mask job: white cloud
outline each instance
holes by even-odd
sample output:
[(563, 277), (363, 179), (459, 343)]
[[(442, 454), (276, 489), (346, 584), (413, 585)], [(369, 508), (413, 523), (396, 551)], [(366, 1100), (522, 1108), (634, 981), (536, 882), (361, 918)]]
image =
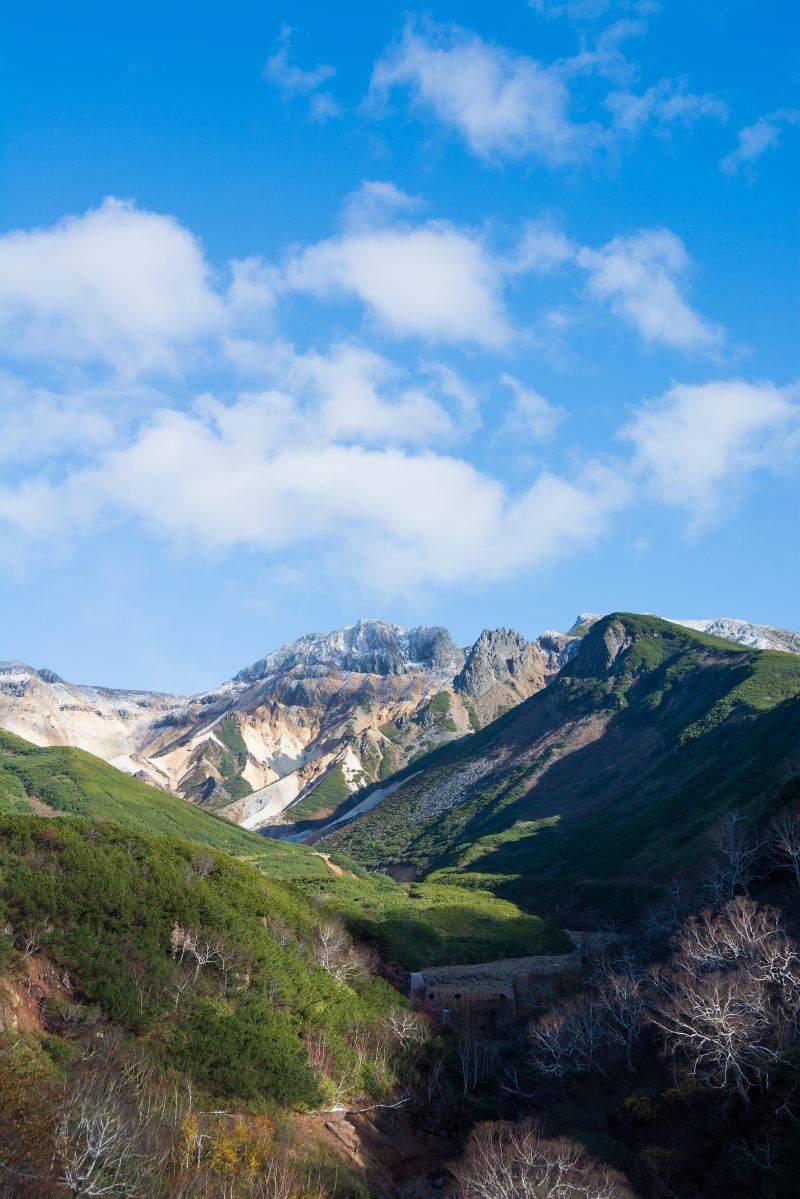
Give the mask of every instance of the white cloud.
[(641, 16), (655, 12), (659, 6), (654, 0), (565, 0), (529, 0), (530, 5), (537, 14), (549, 18), (566, 16), (575, 21), (590, 21), (598, 19), (610, 13), (626, 13), (631, 12)]
[(385, 54), (373, 71), (368, 101), (379, 109), (395, 88), (409, 88), (416, 107), (431, 112), (442, 123), (456, 128), (474, 154), (484, 159), (517, 158), (533, 153), (554, 166), (577, 161), (598, 135), (599, 126), (574, 123), (570, 115), (570, 95), (560, 71), (523, 55), (516, 55), (458, 27), (426, 25), (423, 33), (408, 24), (399, 43)]
[(389, 226), (352, 230), (303, 249), (287, 262), (284, 278), (288, 288), (322, 298), (355, 297), (362, 301), (390, 332), (453, 342), (472, 342), (493, 349), (507, 344), (510, 332), (501, 296), (501, 270), (480, 237), (441, 220), (412, 227), (400, 223)]
[(48, 229), (11, 232), (0, 238), (0, 339), (8, 355), (50, 361), (105, 364), (123, 373), (174, 368), (179, 353), (200, 338), (219, 329), (225, 323), (225, 309), (197, 240), (176, 219), (138, 209), (131, 203), (107, 198), (100, 207), (78, 217), (67, 217)]
[[(286, 370), (287, 383), (311, 395), (311, 409), (304, 413), (302, 426), (293, 431), (302, 440), (339, 440), (386, 444), (419, 444), (434, 440), (450, 441), (456, 434), (456, 423), (443, 405), (419, 384), (400, 384), (400, 372), (383, 357), (355, 345), (341, 344), (328, 355), (313, 353), (293, 357)], [(444, 395), (448, 383), (451, 389), (456, 386), (457, 376), (449, 371), (444, 386), (437, 389)], [(285, 443), (292, 437), (283, 437)]]
[(342, 110), (331, 94), (319, 88), (337, 74), (333, 65), (323, 64), (311, 69), (303, 69), (290, 61), (290, 45), (293, 31), (291, 27), (283, 26), (278, 40), (279, 48), (266, 62), (263, 71), (264, 79), (278, 87), (285, 97), (306, 96), (310, 97), (310, 113), (312, 118), (322, 123), (341, 114)]
[[(685, 82), (664, 78), (639, 95), (630, 86), (638, 68), (624, 54), (622, 43), (647, 31), (642, 20), (624, 17), (602, 29), (574, 55), (548, 64), (488, 42), (462, 27), (409, 22), (399, 42), (385, 53), (374, 68), (366, 108), (382, 115), (394, 90), (407, 89), (415, 108), (458, 132), (474, 155), (490, 162), (534, 156), (553, 167), (584, 162), (597, 153), (611, 152), (649, 126), (661, 133), (678, 124), (688, 127), (701, 118), (726, 120), (728, 107), (716, 95), (691, 93)], [(649, 3), (538, 5), (539, 14), (595, 17), (612, 9), (640, 17), (653, 9)], [(595, 89), (578, 91), (582, 76), (613, 79), (619, 89), (608, 94), (602, 102), (610, 114), (610, 123), (576, 118), (572, 111), (583, 112), (595, 99)]]
[(502, 375), (501, 380), (513, 392), (513, 402), (502, 424), (501, 433), (524, 437), (527, 444), (531, 441), (543, 441), (550, 437), (563, 418), (564, 413), (534, 390), (523, 385), (513, 376), (507, 373)]
[(575, 258), (576, 246), (558, 229), (545, 223), (528, 222), (524, 227), (517, 247), (513, 255), (507, 258), (504, 263), (506, 273), (510, 274), (531, 272), (547, 274)]
[(401, 211), (413, 211), (421, 206), (422, 200), (403, 191), (390, 181), (372, 180), (364, 180), (356, 190), (346, 197), (342, 207), (343, 224), (351, 232), (388, 225)]
[(800, 110), (779, 110), (766, 116), (760, 117), (754, 124), (742, 128), (738, 133), (737, 146), (720, 163), (722, 170), (729, 174), (736, 174), (740, 169), (752, 167), (766, 150), (777, 145), (780, 139), (783, 125), (800, 125)]
[(665, 78), (641, 94), (623, 90), (611, 93), (604, 102), (611, 113), (615, 131), (634, 136), (650, 123), (661, 131), (674, 124), (680, 124), (686, 127), (703, 118), (725, 121), (728, 115), (728, 108), (724, 101), (711, 94), (696, 94), (687, 90), (685, 83)]
[(657, 401), (642, 406), (620, 435), (635, 446), (636, 464), (645, 478), (652, 494), (663, 503), (687, 509), (691, 516), (690, 529), (697, 534), (714, 521), (734, 499), (744, 477), (760, 469), (781, 469), (797, 456), (800, 446), (800, 407), (797, 387), (782, 389), (769, 382), (753, 383), (736, 380), (673, 387)]
[(114, 418), (104, 409), (111, 407), (112, 411), (119, 406), (121, 397), (105, 391), (61, 394), (42, 387), (32, 387), (4, 371), (0, 376), (0, 461), (8, 468), (32, 463), (67, 454), (80, 456), (91, 455), (100, 447), (113, 444), (116, 431)]
[(681, 239), (667, 229), (654, 229), (617, 237), (598, 250), (582, 248), (576, 260), (589, 274), (588, 289), (592, 298), (609, 303), (618, 316), (637, 330), (645, 340), (684, 350), (711, 350), (722, 342), (722, 331), (695, 311), (682, 294), (682, 284), (691, 264)]
[(623, 482), (610, 470), (591, 463), (572, 481), (544, 472), (520, 495), (511, 495), (499, 481), (462, 460), (432, 452), (410, 453), (399, 449), (275, 437), (292, 404), (284, 395), (246, 396), (230, 406), (205, 401), (192, 414), (166, 410), (157, 414), (128, 446), (103, 455), (96, 467), (76, 471), (58, 486), (34, 478), (16, 490), (0, 490), (0, 519), (27, 538), (59, 539), (117, 518), (140, 520), (155, 536), (186, 552), (223, 553), (239, 545), (269, 553), (315, 551), (330, 569), (373, 580), (375, 589), (412, 589), (425, 585), (504, 579), (520, 571), (544, 567), (595, 542), (627, 495)]

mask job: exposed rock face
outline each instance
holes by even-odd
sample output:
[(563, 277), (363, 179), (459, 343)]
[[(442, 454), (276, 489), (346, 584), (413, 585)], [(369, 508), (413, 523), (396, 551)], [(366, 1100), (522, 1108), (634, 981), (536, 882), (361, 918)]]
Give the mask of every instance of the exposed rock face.
[(476, 642), (467, 653), (464, 667), (453, 680), (455, 690), (474, 697), (481, 696), (497, 683), (512, 683), (521, 671), (523, 661), (536, 653), (533, 645), (528, 643), (518, 632), (502, 628), (495, 630), (484, 630)]
[(545, 686), (547, 682), (565, 663), (577, 647), (577, 640), (559, 632), (546, 632), (532, 642), (527, 642), (518, 631), (502, 629), (484, 630), (476, 642), (467, 652), (464, 667), (453, 679), (453, 691), (473, 699), (484, 724), (513, 704), (521, 701)]
[(581, 642), (575, 656), (574, 672), (581, 677), (603, 677), (613, 672), (614, 664), (620, 656), (632, 643), (630, 634), (622, 620), (612, 619), (598, 627), (599, 622), (595, 622)]
[(465, 651), (453, 641), (448, 631), (441, 627), (407, 629), (376, 620), (361, 620), (355, 624), (327, 635), (308, 635), (249, 666), (234, 677), (233, 683), (249, 683), (294, 671), (308, 674), (315, 666), (326, 672), (332, 670), (387, 676), (431, 671), (452, 676), (464, 661)]
[[(442, 743), (465, 736), (544, 687), (579, 649), (587, 672), (605, 672), (622, 649), (612, 621), (600, 638), (585, 635), (598, 618), (584, 613), (569, 633), (547, 632), (530, 642), (513, 629), (486, 630), (466, 651), (441, 627), (408, 629), (368, 619), (330, 634), (312, 634), (258, 660), (214, 691), (188, 697), (72, 685), (50, 670), (38, 670), (19, 662), (0, 663), (0, 726), (40, 745), (70, 744), (87, 750), (117, 766), (253, 828), (281, 821), (283, 811), (309, 796), (324, 778), (329, 778), (330, 809), (347, 794), (404, 766), (411, 758)], [(769, 648), (800, 650), (800, 635), (734, 621), (681, 622), (754, 646), (769, 637)]]

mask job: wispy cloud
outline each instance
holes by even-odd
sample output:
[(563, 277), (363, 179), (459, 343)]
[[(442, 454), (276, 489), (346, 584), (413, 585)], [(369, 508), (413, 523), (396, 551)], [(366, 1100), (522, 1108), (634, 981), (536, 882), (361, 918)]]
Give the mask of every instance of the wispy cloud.
[(700, 119), (727, 120), (728, 108), (726, 103), (712, 94), (695, 94), (688, 90), (685, 81), (677, 82), (670, 79), (664, 79), (641, 94), (626, 90), (613, 92), (607, 96), (604, 103), (611, 113), (614, 128), (622, 134), (636, 136), (648, 125), (661, 132), (678, 123), (686, 129)]
[[(407, 92), (414, 110), (457, 132), (473, 154), (491, 164), (533, 157), (553, 168), (585, 163), (598, 154), (614, 152), (649, 127), (661, 133), (677, 125), (687, 128), (699, 119), (726, 120), (727, 105), (715, 95), (691, 93), (686, 82), (664, 78), (640, 93), (632, 88), (638, 70), (622, 51), (624, 42), (645, 32), (643, 21), (622, 18), (595, 35), (573, 56), (546, 63), (486, 41), (471, 31), (452, 25), (443, 26), (427, 22), (408, 22), (399, 41), (387, 51), (374, 67), (366, 109), (383, 116), (395, 91)], [(581, 80), (605, 78), (618, 86), (606, 96), (600, 111), (605, 120), (579, 118), (575, 114), (586, 110)]]
[(782, 109), (760, 118), (751, 125), (743, 127), (737, 135), (737, 146), (719, 162), (722, 170), (729, 174), (735, 174), (743, 169), (751, 169), (766, 151), (779, 143), (783, 130), (787, 126), (800, 126), (800, 110)]
[(539, 15), (547, 18), (566, 17), (574, 21), (594, 21), (610, 15), (622, 13), (633, 13), (639, 16), (648, 15), (658, 10), (659, 4), (654, 0), (529, 0), (530, 7)]
[(322, 90), (322, 86), (337, 74), (333, 65), (322, 64), (310, 69), (301, 68), (291, 60), (291, 41), (294, 29), (284, 24), (279, 35), (277, 51), (266, 61), (263, 71), (264, 79), (278, 87), (285, 97), (289, 98), (298, 96), (309, 97), (309, 111), (313, 119), (324, 122), (341, 114), (342, 108), (328, 91)]
[(553, 434), (564, 415), (563, 411), (551, 403), (533, 389), (524, 385), (513, 375), (505, 373), (501, 376), (501, 382), (512, 391), (512, 403), (506, 413), (500, 429), (501, 436), (509, 435), (523, 439), (522, 445), (527, 449), (532, 442), (546, 441)]

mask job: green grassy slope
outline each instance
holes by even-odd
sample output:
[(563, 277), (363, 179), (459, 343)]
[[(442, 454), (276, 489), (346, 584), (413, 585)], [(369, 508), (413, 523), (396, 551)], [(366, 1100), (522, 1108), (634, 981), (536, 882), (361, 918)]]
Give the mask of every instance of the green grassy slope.
[(57, 813), (115, 820), (138, 832), (169, 835), (201, 843), (238, 855), (264, 853), (263, 839), (220, 818), (216, 818), (177, 797), (122, 773), (107, 763), (82, 750), (69, 747), (37, 747), (5, 731), (0, 731), (0, 812), (31, 811), (31, 798)]
[(268, 839), (242, 829), (187, 802), (130, 777), (84, 751), (68, 748), (38, 748), (6, 732), (0, 732), (0, 814), (30, 813), (32, 799), (40, 812), (44, 803), (53, 814), (111, 820), (139, 834), (166, 835), (224, 851), (253, 866), (271, 880), (290, 884), (322, 910), (343, 917), (352, 933), (373, 941), (383, 956), (409, 970), (431, 963), (468, 963), (502, 956), (555, 952), (568, 946), (554, 926), (482, 891), (441, 893), (441, 887), (410, 888), (396, 884), (385, 875), (362, 872), (349, 859), (340, 859), (344, 874), (335, 875), (322, 858), (309, 848)]
[[(414, 864), (422, 877), (491, 889), (534, 910), (555, 912), (582, 900), (618, 914), (642, 901), (660, 881), (699, 863), (709, 851), (709, 834), (722, 812), (735, 806), (755, 821), (765, 814), (788, 777), (800, 768), (800, 656), (754, 651), (653, 618), (623, 614), (606, 617), (588, 632), (576, 657), (550, 686), (468, 740), (414, 765), (421, 772), (370, 813), (322, 840), (320, 848), (341, 848), (367, 865)], [(474, 764), (488, 761), (493, 769), (463, 789), (453, 805), (429, 814), (429, 797)]]

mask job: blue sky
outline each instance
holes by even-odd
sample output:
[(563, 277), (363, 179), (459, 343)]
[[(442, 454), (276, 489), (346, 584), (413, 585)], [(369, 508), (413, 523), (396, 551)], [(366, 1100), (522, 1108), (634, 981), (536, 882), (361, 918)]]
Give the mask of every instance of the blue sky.
[(211, 686), (285, 640), (373, 615), (406, 624), (443, 623), (465, 643), (487, 626), (512, 625), (527, 635), (569, 624), (578, 610), (647, 610), (680, 617), (731, 615), (798, 628), (798, 160), (800, 113), (797, 8), (791, 3), (619, 0), (511, 0), (503, 5), (257, 4), (18, 5), (6, 23), (0, 235), (0, 656), (47, 665), (74, 680), (188, 691)]

